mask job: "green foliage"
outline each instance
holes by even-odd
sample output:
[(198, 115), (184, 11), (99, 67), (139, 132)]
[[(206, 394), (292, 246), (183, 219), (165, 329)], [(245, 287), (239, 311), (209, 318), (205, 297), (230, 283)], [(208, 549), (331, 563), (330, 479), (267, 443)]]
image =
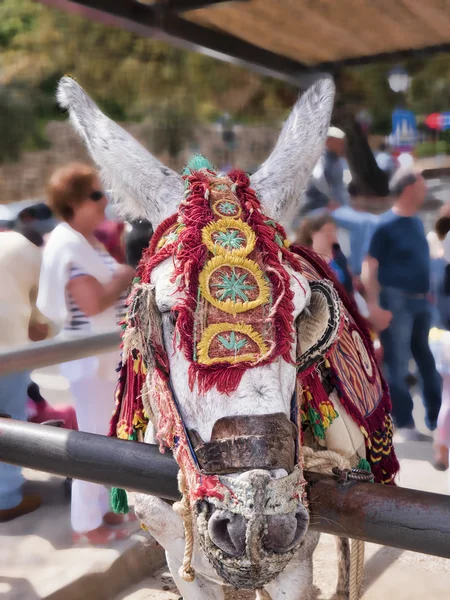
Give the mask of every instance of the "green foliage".
[(416, 146), (415, 151), (416, 155), (420, 158), (432, 157), (441, 154), (446, 154), (450, 153), (450, 146), (445, 140), (440, 140), (436, 142), (432, 141), (428, 141), (420, 143)]
[[(63, 118), (54, 101), (55, 88), (60, 77), (67, 73), (74, 75), (110, 117), (118, 121), (143, 121), (146, 140), (154, 152), (166, 152), (175, 159), (200, 123), (217, 120), (225, 113), (229, 113), (232, 120), (247, 123), (281, 122), (296, 99), (298, 90), (282, 82), (257, 75), (237, 66), (215, 60), (209, 57), (170, 46), (162, 42), (143, 37), (47, 7), (33, 0), (3, 0), (0, 4), (0, 83), (3, 103), (10, 103), (11, 94), (27, 94), (26, 107), (19, 100), (17, 110), (11, 105), (0, 118), (5, 127), (2, 131), (0, 160), (15, 157), (21, 148), (37, 148), (45, 146), (44, 125), (47, 120)], [(390, 132), (392, 111), (402, 98), (390, 91), (387, 76), (392, 63), (349, 69), (341, 73), (339, 103), (356, 112), (365, 107), (372, 115), (372, 133), (386, 134)], [(411, 109), (421, 114), (450, 109), (450, 76), (448, 54), (411, 60), (403, 64), (414, 78), (406, 100)]]
[(424, 113), (428, 114), (433, 112), (450, 111), (450, 63), (448, 54), (440, 54), (431, 58), (415, 76), (412, 81), (410, 96), (411, 107), (418, 113)]
[(145, 121), (144, 135), (154, 152), (168, 152), (171, 157), (177, 157), (199, 123), (216, 119), (226, 111), (235, 119), (252, 120), (282, 119), (296, 94), (289, 86), (257, 76), (244, 69), (121, 30), (51, 9), (31, 0), (6, 0), (0, 4), (0, 85), (13, 86), (18, 83), (28, 88), (30, 109), (39, 120), (60, 118), (60, 113), (54, 101), (55, 88), (60, 77), (67, 73), (73, 75), (93, 97), (110, 117), (118, 121)]
[(33, 134), (34, 121), (32, 111), (27, 101), (27, 95), (22, 90), (10, 87), (6, 88), (0, 86), (0, 163), (7, 161), (12, 161), (17, 160), (20, 154), (21, 150)]

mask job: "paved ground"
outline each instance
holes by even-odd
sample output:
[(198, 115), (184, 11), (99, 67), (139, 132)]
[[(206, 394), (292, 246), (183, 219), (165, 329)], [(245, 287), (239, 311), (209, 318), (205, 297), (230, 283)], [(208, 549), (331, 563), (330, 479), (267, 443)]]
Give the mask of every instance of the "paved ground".
[[(178, 600), (180, 597), (165, 567), (162, 550), (154, 545), (149, 545), (145, 534), (138, 530), (130, 540), (113, 544), (107, 548), (74, 547), (71, 542), (69, 508), (69, 502), (64, 493), (64, 479), (34, 472), (27, 471), (28, 485), (40, 491), (44, 497), (44, 504), (37, 512), (0, 527), (0, 600)], [(391, 599), (400, 600), (443, 600), (450, 598), (450, 561), (370, 544), (366, 547), (365, 600)], [(400, 482), (402, 486), (448, 494), (448, 475), (436, 472), (431, 465), (432, 451), (431, 443), (400, 443), (396, 445), (402, 468)], [(316, 600), (329, 600), (333, 597), (337, 568), (333, 537), (323, 535), (315, 556), (315, 583), (317, 587)], [(36, 378), (45, 397), (52, 403), (72, 401), (65, 380), (58, 376), (55, 367), (39, 371)], [(230, 594), (229, 600), (251, 600), (253, 594)], [(422, 409), (419, 401), (416, 408), (418, 424), (423, 420)], [(153, 577), (149, 575), (160, 568)]]

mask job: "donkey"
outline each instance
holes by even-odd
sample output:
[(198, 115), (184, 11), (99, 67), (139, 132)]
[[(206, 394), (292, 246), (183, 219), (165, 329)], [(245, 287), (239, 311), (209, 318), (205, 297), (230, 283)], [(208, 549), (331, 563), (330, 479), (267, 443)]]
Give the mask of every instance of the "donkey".
[(181, 501), (173, 506), (158, 498), (138, 495), (135, 507), (137, 516), (166, 551), (168, 566), (185, 600), (224, 600), (224, 585), (256, 590), (258, 598), (305, 600), (312, 594), (312, 558), (319, 534), (308, 530), (309, 518), (302, 467), (311, 453), (340, 457), (349, 466), (371, 469), (377, 481), (390, 483), (398, 467), (392, 448), (389, 395), (375, 363), (368, 330), (323, 261), (310, 251), (289, 245), (284, 228), (299, 209), (301, 194), (322, 151), (330, 121), (335, 89), (330, 77), (318, 81), (299, 98), (270, 157), (251, 178), (239, 171), (220, 175), (204, 157), (195, 157), (180, 176), (159, 162), (121, 128), (105, 116), (74, 80), (62, 78), (57, 96), (126, 215), (149, 220), (156, 232), (139, 268), (138, 277), (129, 299), (129, 309), (123, 339), (123, 357), (110, 435), (160, 445), (161, 450), (171, 449), (179, 465)]

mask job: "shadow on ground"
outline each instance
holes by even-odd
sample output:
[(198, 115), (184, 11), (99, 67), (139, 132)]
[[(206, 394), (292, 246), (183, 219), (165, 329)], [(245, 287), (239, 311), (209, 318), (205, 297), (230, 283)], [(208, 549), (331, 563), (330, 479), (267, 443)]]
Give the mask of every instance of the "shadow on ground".
[(161, 546), (155, 543), (135, 545), (119, 556), (106, 571), (86, 574), (72, 583), (45, 597), (46, 600), (110, 600), (127, 589), (134, 583), (139, 583), (165, 564), (165, 553)]

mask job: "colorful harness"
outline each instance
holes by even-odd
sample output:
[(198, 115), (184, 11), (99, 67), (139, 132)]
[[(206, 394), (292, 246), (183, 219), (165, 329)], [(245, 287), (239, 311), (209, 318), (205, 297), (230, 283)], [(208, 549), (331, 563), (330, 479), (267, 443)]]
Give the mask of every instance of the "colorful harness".
[[(161, 450), (171, 449), (184, 476), (190, 504), (193, 509), (202, 499), (245, 515), (249, 505), (248, 490), (238, 490), (230, 478), (202, 473), (182, 418), (176, 397), (171, 388), (169, 362), (163, 341), (161, 317), (156, 306), (151, 278), (153, 270), (165, 260), (173, 260), (175, 271), (173, 277), (181, 297), (171, 311), (176, 318), (174, 345), (183, 352), (189, 363), (189, 387), (196, 385), (201, 393), (215, 387), (220, 393), (230, 393), (237, 389), (245, 370), (281, 359), (292, 363), (292, 344), (297, 336), (297, 388), (293, 400), (292, 419), (298, 428), (298, 463), (289, 476), (270, 485), (269, 496), (286, 496), (289, 500), (273, 509), (280, 513), (292, 510), (292, 503), (305, 501), (301, 451), (303, 443), (324, 447), (334, 422), (344, 417), (353, 421), (364, 435), (365, 447), (362, 454), (354, 453), (354, 464), (371, 470), (376, 482), (391, 483), (399, 467), (392, 445), (391, 405), (388, 390), (378, 368), (366, 323), (324, 262), (309, 249), (289, 245), (283, 228), (264, 214), (246, 175), (239, 171), (219, 176), (210, 165), (197, 160), (196, 168), (185, 169), (185, 197), (178, 212), (159, 226), (142, 260), (129, 300), (129, 311), (124, 325), (122, 362), (110, 435), (142, 441), (148, 420), (153, 422)], [(308, 279), (311, 291), (311, 303), (294, 324), (292, 318), (294, 309), (291, 279), (286, 267)]]

